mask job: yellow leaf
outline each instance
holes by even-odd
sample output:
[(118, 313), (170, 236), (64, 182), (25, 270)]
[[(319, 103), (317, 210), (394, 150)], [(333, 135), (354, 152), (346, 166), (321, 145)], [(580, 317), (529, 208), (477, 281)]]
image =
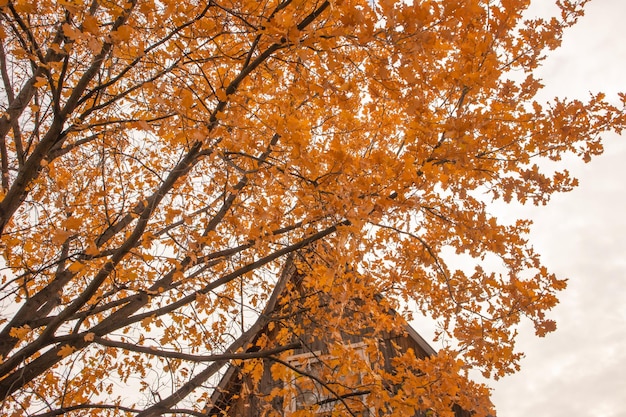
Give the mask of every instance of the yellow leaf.
[(263, 376), (264, 368), (261, 363), (254, 363), (254, 366), (249, 375), (251, 377), (255, 384), (258, 384)]
[(72, 354), (76, 349), (76, 348), (67, 344), (66, 343), (57, 353), (57, 355), (63, 358), (64, 358)]
[(91, 332), (89, 332), (84, 336), (84, 340), (90, 342), (92, 342), (93, 341), (95, 337), (95, 333)]

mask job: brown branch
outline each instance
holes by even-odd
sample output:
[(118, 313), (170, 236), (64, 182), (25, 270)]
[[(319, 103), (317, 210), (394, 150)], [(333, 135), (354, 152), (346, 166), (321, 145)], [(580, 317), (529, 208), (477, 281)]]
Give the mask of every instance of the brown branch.
[(187, 27), (198, 21), (205, 16), (210, 6), (214, 5), (213, 1), (209, 1), (206, 7), (195, 17), (175, 28), (160, 40), (145, 48), (142, 54), (134, 59), (113, 78), (91, 90), (80, 100), (79, 105), (85, 102), (98, 93), (113, 85), (119, 81), (133, 68), (149, 53), (163, 44)]
[[(0, 42), (0, 71), (4, 87), (9, 103), (13, 102), (15, 97), (14, 94), (13, 89), (7, 67), (7, 57), (5, 52), (4, 45)], [(9, 187), (8, 158), (8, 153), (6, 145), (6, 136), (0, 136), (0, 155), (1, 183), (3, 192), (7, 191)], [(19, 131), (19, 125), (16, 120), (11, 120), (13, 123), (15, 134), (15, 140), (16, 142), (20, 140), (18, 133)], [(16, 143), (16, 149), (20, 149), (19, 148)]]
[[(0, 235), (4, 230), (5, 226), (29, 193), (28, 186), (39, 174), (43, 167), (41, 163), (48, 157), (51, 149), (55, 146), (60, 146), (66, 136), (62, 134), (65, 122), (78, 105), (81, 96), (92, 79), (96, 75), (113, 46), (113, 42), (105, 42), (100, 51), (93, 59), (90, 65), (74, 87), (70, 96), (62, 109), (58, 109), (48, 131), (37, 145), (18, 173), (16, 179), (0, 204)], [(9, 119), (18, 118), (34, 94), (36, 89), (34, 85), (36, 78), (45, 72), (39, 67), (7, 111), (8, 117), (4, 114), (0, 120), (0, 137), (5, 136), (9, 129), (3, 125), (11, 126)], [(125, 12), (117, 18), (112, 26), (111, 31), (115, 31), (124, 24), (130, 16), (132, 10), (136, 4), (136, 0), (131, 0)]]
[(141, 410), (123, 406), (119, 405), (101, 404), (78, 404), (76, 405), (68, 406), (53, 410), (43, 413), (32, 415), (29, 417), (52, 417), (66, 414), (67, 413), (78, 410), (118, 410), (123, 411), (129, 413), (137, 413), (141, 411)]
[[(269, 323), (270, 319), (271, 313), (275, 311), (279, 298), (295, 271), (295, 267), (293, 264), (293, 258), (289, 257), (286, 262), (285, 267), (263, 312), (251, 328), (246, 331), (225, 350), (225, 353), (234, 353), (251, 343), (258, 333)], [(228, 361), (217, 361), (210, 365), (171, 395), (137, 415), (137, 417), (155, 417), (167, 413), (168, 410), (178, 403), (221, 369)]]
[[(305, 247), (316, 241), (321, 239), (335, 232), (339, 227), (349, 225), (349, 221), (345, 221), (329, 227), (296, 243), (281, 249), (256, 261), (246, 265), (216, 280), (199, 290), (175, 302), (161, 308), (132, 316), (129, 317), (126, 311), (122, 312), (124, 308), (117, 311), (92, 329), (96, 334), (106, 334), (123, 327), (140, 321), (148, 317), (154, 316), (158, 317), (169, 313), (195, 300), (198, 294), (206, 294), (215, 289), (244, 275), (245, 274), (281, 257), (289, 254)], [(144, 305), (148, 300), (147, 294), (143, 294), (138, 300)], [(132, 305), (132, 309), (136, 311), (138, 307)], [(152, 291), (157, 291), (157, 287)]]
[[(200, 269), (195, 271), (184, 279), (189, 280), (203, 273), (209, 268), (232, 257), (234, 255), (254, 246), (257, 242), (252, 240), (251, 242), (231, 248), (221, 250), (197, 258), (193, 266), (203, 265)], [(138, 293), (100, 305), (91, 307), (72, 316), (69, 320), (85, 320), (86, 318), (126, 304), (143, 297), (148, 291), (139, 291)], [(17, 327), (27, 324), (33, 329), (39, 327), (49, 324), (55, 317), (47, 317), (38, 319), (29, 318), (24, 321), (17, 323), (13, 323), (13, 327)], [(297, 223), (274, 230), (270, 235), (277, 236), (292, 231), (303, 225), (302, 221)], [(176, 288), (183, 283), (183, 280), (173, 283), (166, 288), (162, 286), (167, 282), (172, 280), (168, 278), (155, 283), (165, 290), (170, 290)], [(54, 343), (74, 339), (62, 336), (54, 339)], [(124, 288), (118, 288), (102, 296), (103, 299)], [(49, 296), (50, 292), (46, 292), (46, 295), (41, 295), (44, 299)], [(179, 270), (168, 271), (168, 274), (173, 274)], [(88, 258), (79, 256), (78, 259), (84, 260)], [(34, 297), (39, 296), (36, 293)]]
[[(4, 361), (0, 366), (0, 375), (5, 375), (21, 363), (23, 359), (29, 357), (51, 341), (54, 333), (59, 326), (81, 308), (93, 295), (119, 262), (127, 255), (141, 237), (147, 225), (148, 220), (161, 200), (173, 186), (178, 179), (189, 171), (195, 162), (201, 146), (199, 142), (179, 163), (159, 189), (147, 203), (146, 207), (137, 220), (134, 230), (111, 258), (100, 270), (82, 293), (78, 296), (51, 322), (37, 339)], [(30, 370), (19, 377), (26, 382), (45, 371), (45, 368), (39, 368), (41, 359), (47, 356), (44, 354), (25, 367)], [(15, 390), (12, 380), (17, 376), (13, 374), (0, 382), (0, 399), (14, 391), (4, 393), (5, 389)], [(54, 358), (55, 363), (61, 358)], [(37, 362), (40, 362), (35, 366), (29, 367)], [(11, 331), (6, 326), (5, 331)]]
[[(301, 347), (301, 343), (291, 343), (283, 346), (262, 351), (247, 352), (206, 355), (199, 355), (189, 354), (173, 351), (168, 351), (160, 350), (155, 347), (146, 346), (142, 346), (135, 343), (129, 343), (111, 340), (98, 337), (94, 337), (94, 343), (109, 347), (127, 350), (134, 352), (144, 353), (155, 356), (173, 359), (179, 359), (192, 362), (210, 362), (226, 360), (241, 360), (263, 358), (289, 350), (297, 349)], [(80, 336), (84, 337), (85, 333)]]

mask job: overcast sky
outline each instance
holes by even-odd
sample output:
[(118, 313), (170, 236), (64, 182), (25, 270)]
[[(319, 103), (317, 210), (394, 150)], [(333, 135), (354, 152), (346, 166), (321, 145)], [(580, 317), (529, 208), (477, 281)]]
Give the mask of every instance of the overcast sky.
[[(581, 162), (569, 163), (567, 168), (579, 178), (581, 185), (574, 192), (556, 196), (548, 206), (522, 211), (535, 221), (531, 239), (547, 266), (560, 276), (569, 278), (569, 288), (561, 294), (561, 303), (551, 314), (558, 324), (557, 331), (542, 339), (535, 337), (530, 326), (524, 327), (519, 341), (519, 348), (526, 353), (520, 372), (495, 383), (493, 397), (499, 417), (570, 417), (574, 416), (613, 417), (626, 417), (626, 134), (621, 137), (605, 134), (605, 154), (586, 164)], [(626, 92), (626, 0), (592, 0), (585, 15), (576, 27), (566, 33), (562, 49), (553, 53), (540, 73), (546, 85), (546, 97), (561, 96), (585, 98), (589, 92), (603, 91), (616, 100), (618, 91)], [(535, 11), (544, 13), (550, 0), (535, 0)]]

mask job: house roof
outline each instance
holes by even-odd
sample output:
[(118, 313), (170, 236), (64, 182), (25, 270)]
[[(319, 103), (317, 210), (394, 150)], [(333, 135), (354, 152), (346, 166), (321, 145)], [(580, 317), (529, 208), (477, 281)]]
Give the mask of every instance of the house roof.
[(405, 323), (404, 328), (408, 334), (410, 338), (428, 354), (428, 356), (432, 356), (437, 353), (435, 349), (431, 347), (421, 335), (412, 327), (407, 323)]

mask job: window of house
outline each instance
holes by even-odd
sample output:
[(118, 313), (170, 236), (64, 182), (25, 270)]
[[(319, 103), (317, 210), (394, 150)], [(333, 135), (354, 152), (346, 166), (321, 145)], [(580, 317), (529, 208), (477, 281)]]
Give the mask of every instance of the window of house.
[[(328, 416), (336, 409), (344, 409), (347, 405), (353, 413), (360, 416), (367, 417), (374, 415), (367, 407), (367, 395), (369, 391), (363, 380), (365, 373), (363, 369), (350, 372), (350, 368), (345, 361), (328, 355), (323, 355), (318, 352), (293, 355), (288, 360), (290, 364), (301, 372), (294, 372), (291, 382), (293, 395), (287, 406), (288, 410), (292, 412), (304, 409), (312, 409), (321, 416)], [(368, 362), (364, 343), (350, 345), (360, 359)]]

